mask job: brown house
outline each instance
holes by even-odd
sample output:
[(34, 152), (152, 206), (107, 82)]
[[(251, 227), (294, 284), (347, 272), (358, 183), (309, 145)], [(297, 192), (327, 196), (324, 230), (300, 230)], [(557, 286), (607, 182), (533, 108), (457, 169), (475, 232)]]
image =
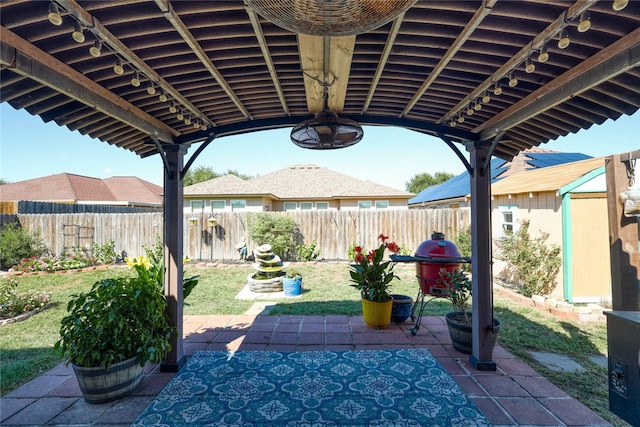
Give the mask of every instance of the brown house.
[(11, 183), (0, 186), (0, 201), (6, 202), (28, 200), (72, 204), (101, 204), (123, 206), (148, 207), (162, 207), (162, 200), (163, 188), (157, 185), (133, 176), (123, 176), (101, 179), (66, 173), (62, 173), (54, 175)]
[(295, 165), (247, 180), (243, 180), (233, 175), (228, 175), (189, 186), (184, 188), (184, 204), (185, 212), (207, 212), (237, 210), (254, 211), (326, 210), (395, 209), (408, 209), (407, 202), (414, 194), (368, 181), (362, 180), (316, 165)]

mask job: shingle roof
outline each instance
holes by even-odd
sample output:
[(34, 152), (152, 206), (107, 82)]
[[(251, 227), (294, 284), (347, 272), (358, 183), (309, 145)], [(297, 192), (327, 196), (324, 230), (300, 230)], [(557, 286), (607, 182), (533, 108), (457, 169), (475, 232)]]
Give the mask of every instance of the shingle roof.
[(197, 195), (264, 195), (269, 194), (250, 180), (245, 180), (230, 174), (184, 187), (184, 195), (196, 196)]
[[(510, 162), (497, 158), (491, 159), (491, 182), (494, 183), (511, 175), (532, 169), (543, 168), (555, 165), (578, 161), (591, 158), (590, 156), (580, 153), (565, 153), (548, 150), (536, 149), (523, 151)], [(439, 185), (426, 188), (413, 198), (408, 201), (409, 205), (459, 198), (470, 194), (470, 181), (468, 172), (465, 172)]]
[(102, 179), (66, 173), (62, 173), (44, 177), (11, 183), (0, 186), (0, 200), (7, 201), (32, 200), (36, 201), (93, 202), (127, 202), (148, 203), (161, 205), (163, 189), (159, 186), (133, 176)]
[(310, 199), (333, 198), (366, 197), (373, 197), (408, 198), (414, 195), (408, 192), (352, 177), (323, 167), (311, 164), (295, 165), (253, 178), (250, 182), (282, 199), (300, 199), (305, 198)]
[(590, 172), (600, 167), (604, 166), (604, 157), (599, 157), (580, 161), (572, 162), (524, 172), (512, 175), (501, 180), (493, 184), (491, 190), (493, 195), (515, 194), (532, 192), (555, 191), (566, 185), (571, 183)]

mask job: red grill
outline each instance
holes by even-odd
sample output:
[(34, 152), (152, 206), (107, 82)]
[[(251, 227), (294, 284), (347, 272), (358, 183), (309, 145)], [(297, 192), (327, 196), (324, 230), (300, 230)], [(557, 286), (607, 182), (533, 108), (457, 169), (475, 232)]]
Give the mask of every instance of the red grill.
[(458, 249), (454, 243), (445, 239), (445, 234), (438, 232), (434, 232), (430, 240), (426, 240), (419, 245), (415, 252), (416, 264), (416, 274), (421, 290), (425, 294), (444, 297), (449, 295), (447, 287), (439, 279), (439, 271), (443, 268), (450, 272), (459, 268), (461, 264), (462, 258)]

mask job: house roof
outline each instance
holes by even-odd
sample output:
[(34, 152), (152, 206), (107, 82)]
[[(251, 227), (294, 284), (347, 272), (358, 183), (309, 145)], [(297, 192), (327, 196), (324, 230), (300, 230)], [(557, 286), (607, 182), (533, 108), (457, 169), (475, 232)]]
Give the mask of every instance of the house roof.
[(492, 195), (519, 194), (533, 192), (556, 191), (564, 186), (573, 182), (592, 171), (604, 166), (604, 157), (599, 157), (580, 161), (572, 162), (544, 168), (522, 172), (512, 175), (492, 184), (491, 191)]
[(239, 196), (252, 195), (265, 195), (269, 194), (250, 180), (244, 180), (232, 174), (228, 174), (216, 178), (191, 185), (184, 187), (184, 196), (218, 195), (220, 196), (227, 195)]
[(102, 179), (66, 173), (62, 173), (53, 175), (11, 183), (0, 186), (0, 200), (7, 201), (15, 201), (24, 200), (60, 202), (130, 202), (161, 205), (163, 191), (162, 187), (133, 176), (124, 176)]
[[(163, 144), (189, 144), (240, 133), (291, 126), (309, 118), (322, 108), (323, 85), (330, 83), (328, 104), (332, 111), (366, 125), (399, 126), (462, 143), (496, 140), (495, 155), (508, 160), (523, 150), (625, 114), (633, 114), (640, 106), (640, 80), (637, 69), (640, 62), (640, 1), (630, 1), (624, 10), (615, 10), (611, 0), (591, 1), (492, 0), (416, 1), (406, 12), (377, 28), (354, 36), (307, 36), (284, 29), (265, 18), (249, 1), (138, 1), (55, 0), (61, 11), (61, 25), (53, 25), (47, 19), (48, 1), (0, 1), (0, 76), (1, 100), (50, 121), (144, 156), (155, 155)], [(208, 126), (196, 128), (169, 110), (170, 101), (158, 101), (160, 89), (193, 121)], [(588, 11), (594, 26), (582, 34), (575, 29), (583, 13)], [(70, 35), (76, 23), (84, 29), (86, 40), (78, 44)], [(571, 45), (558, 48), (558, 36), (567, 29)], [(87, 52), (96, 40), (103, 44), (97, 58)], [(314, 20), (300, 8), (289, 8), (308, 22)], [(136, 88), (130, 82), (134, 73), (139, 73), (143, 84)], [(531, 57), (536, 70), (525, 74), (524, 64)], [(537, 56), (543, 48), (548, 49), (549, 59), (540, 63)], [(119, 59), (125, 64), (121, 76), (112, 70)], [(506, 84), (513, 71), (519, 82), (513, 87)], [(152, 81), (158, 93), (150, 94), (144, 89)], [(494, 85), (502, 84), (503, 94), (493, 95)], [(482, 108), (468, 116), (467, 111), (477, 103)], [(355, 6), (361, 2), (331, 2)], [(482, 104), (485, 93), (492, 98)]]
[[(491, 182), (494, 183), (513, 174), (524, 171), (577, 161), (590, 158), (590, 156), (580, 153), (565, 153), (535, 148), (534, 149), (523, 151), (510, 162), (497, 158), (491, 159)], [(439, 185), (426, 188), (413, 198), (409, 200), (408, 204), (411, 205), (442, 200), (449, 200), (464, 197), (470, 194), (470, 179), (467, 171)]]
[(202, 194), (215, 195), (245, 195), (249, 194), (264, 195), (269, 194), (280, 199), (323, 199), (369, 197), (401, 198), (408, 199), (414, 194), (368, 181), (362, 180), (319, 166), (311, 164), (302, 164), (288, 167), (244, 181), (236, 177), (226, 179), (229, 175), (190, 186), (185, 187), (184, 195), (198, 195)]

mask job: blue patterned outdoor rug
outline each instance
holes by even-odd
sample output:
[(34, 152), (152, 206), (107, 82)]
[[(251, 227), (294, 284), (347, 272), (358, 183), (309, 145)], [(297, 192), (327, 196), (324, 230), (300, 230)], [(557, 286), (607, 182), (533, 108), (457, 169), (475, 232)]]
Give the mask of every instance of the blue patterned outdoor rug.
[(133, 426), (313, 426), (489, 426), (486, 418), (426, 349), (407, 349), (389, 351), (370, 350), (337, 352), (324, 351), (302, 352), (196, 352), (182, 369), (134, 422)]

